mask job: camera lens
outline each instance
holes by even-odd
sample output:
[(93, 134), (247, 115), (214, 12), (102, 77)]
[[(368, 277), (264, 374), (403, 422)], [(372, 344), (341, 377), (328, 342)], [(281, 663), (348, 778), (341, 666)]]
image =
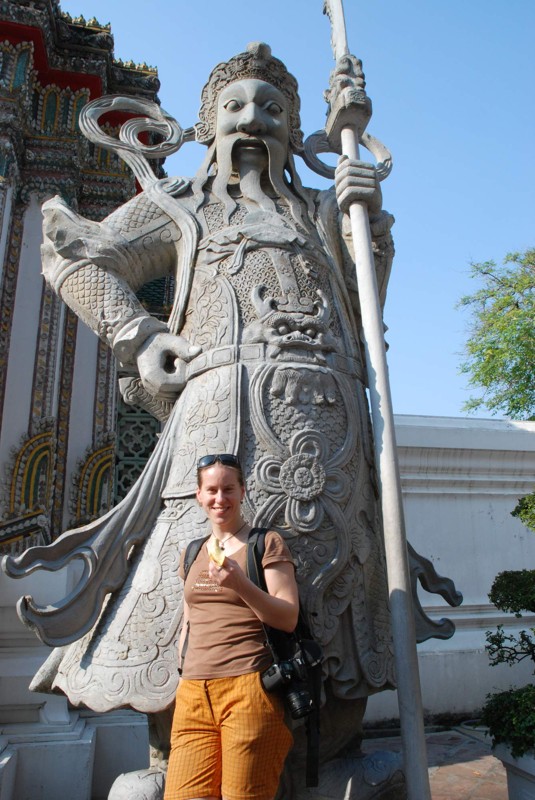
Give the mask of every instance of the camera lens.
[(310, 694), (306, 688), (298, 689), (293, 689), (286, 693), (286, 700), (292, 719), (299, 719), (309, 714), (311, 709), (312, 703)]

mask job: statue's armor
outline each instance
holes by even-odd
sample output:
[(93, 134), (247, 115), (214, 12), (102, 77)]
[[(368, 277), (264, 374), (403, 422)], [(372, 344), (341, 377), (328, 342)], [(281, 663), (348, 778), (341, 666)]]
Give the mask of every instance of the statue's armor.
[[(393, 685), (393, 665), (383, 558), (363, 370), (356, 320), (348, 302), (341, 259), (332, 254), (321, 213), (315, 223), (296, 224), (286, 203), (266, 212), (237, 198), (237, 207), (226, 222), (222, 203), (209, 201), (196, 216), (201, 230), (180, 334), (203, 351), (187, 364), (187, 382), (167, 424), (165, 435), (170, 456), (164, 485), (151, 487), (164, 498), (164, 506), (145, 544), (139, 549), (124, 585), (110, 600), (94, 630), (68, 648), (53, 673), (53, 686), (65, 692), (72, 701), (103, 710), (127, 704), (144, 711), (160, 710), (172, 702), (177, 680), (177, 641), (181, 615), (182, 582), (177, 578), (179, 553), (190, 540), (206, 533), (206, 524), (195, 499), (197, 458), (205, 453), (238, 452), (242, 461), (247, 484), (244, 513), (253, 524), (276, 526), (286, 538), (295, 558), (302, 605), (317, 638), (323, 643), (326, 658), (324, 668), (332, 696), (352, 700)], [(124, 208), (104, 222), (111, 230), (124, 227)], [(173, 226), (162, 216), (157, 241), (167, 240), (160, 232)], [(67, 280), (76, 282), (75, 272)]]

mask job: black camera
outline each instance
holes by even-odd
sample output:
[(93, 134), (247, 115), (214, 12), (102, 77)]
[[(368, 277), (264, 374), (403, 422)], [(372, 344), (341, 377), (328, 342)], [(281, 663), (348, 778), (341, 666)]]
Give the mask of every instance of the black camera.
[[(276, 662), (263, 672), (261, 678), (264, 687), (268, 693), (282, 688), (286, 705), (293, 719), (299, 719), (308, 715), (312, 711), (313, 701), (307, 683), (307, 667), (313, 667), (321, 661), (321, 651), (315, 642), (310, 642), (300, 647), (292, 658)], [(307, 649), (306, 645), (312, 645)]]

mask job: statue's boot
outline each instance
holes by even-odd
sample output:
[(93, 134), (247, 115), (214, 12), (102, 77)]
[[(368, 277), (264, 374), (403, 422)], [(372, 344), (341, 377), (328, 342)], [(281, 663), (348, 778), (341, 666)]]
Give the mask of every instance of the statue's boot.
[(170, 736), (174, 705), (164, 711), (148, 715), (150, 751), (150, 767), (144, 770), (140, 770), (120, 775), (114, 782), (108, 795), (108, 800), (163, 800), (165, 781), (170, 745)]
[(406, 800), (407, 794), (401, 754), (384, 751), (377, 751), (370, 754), (334, 759), (321, 765), (319, 776), (319, 786), (314, 788), (304, 788), (304, 780), (293, 780), (292, 800)]

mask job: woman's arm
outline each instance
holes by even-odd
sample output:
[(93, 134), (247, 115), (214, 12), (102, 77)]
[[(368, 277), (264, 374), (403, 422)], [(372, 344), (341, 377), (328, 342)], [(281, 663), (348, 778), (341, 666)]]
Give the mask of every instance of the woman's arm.
[(245, 574), (238, 564), (232, 558), (226, 557), (223, 568), (219, 569), (210, 561), (209, 570), (211, 578), (220, 584), (232, 589), (237, 592), (244, 601), (264, 624), (291, 633), (296, 627), (299, 610), (299, 602), (294, 565), (286, 561), (277, 562), (266, 566), (264, 572), (268, 592), (264, 591), (255, 585)]

